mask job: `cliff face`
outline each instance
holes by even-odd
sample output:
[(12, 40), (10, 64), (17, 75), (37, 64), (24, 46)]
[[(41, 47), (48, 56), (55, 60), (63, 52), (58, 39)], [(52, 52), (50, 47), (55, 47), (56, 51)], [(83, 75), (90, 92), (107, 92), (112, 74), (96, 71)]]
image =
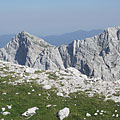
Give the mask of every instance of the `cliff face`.
[(26, 32), (21, 32), (12, 39), (4, 48), (0, 49), (0, 59), (2, 60), (11, 62), (16, 63), (21, 65), (25, 65), (30, 67), (39, 68), (44, 70), (49, 69), (56, 69), (61, 68), (59, 69), (64, 69), (63, 63), (59, 52), (57, 47), (56, 49), (56, 47), (49, 44), (42, 39), (36, 37)]
[(19, 33), (11, 42), (7, 44), (4, 48), (0, 49), (0, 59), (6, 61), (13, 62), (19, 64), (41, 69), (45, 70), (52, 69), (52, 70), (57, 69), (63, 69), (69, 67), (73, 67), (77, 69), (82, 73), (88, 76), (100, 77), (101, 78), (105, 80), (119, 80), (120, 78), (120, 31), (120, 27), (112, 27), (114, 28), (109, 28), (105, 30), (102, 33), (91, 38), (87, 38), (84, 40), (75, 40), (71, 43), (68, 45), (63, 45), (59, 47), (56, 47), (49, 44), (42, 39), (36, 37), (28, 33), (24, 32)]
[(115, 27), (113, 28), (109, 28), (107, 29), (99, 35), (97, 35), (91, 38), (87, 38), (84, 40), (75, 40), (70, 44), (67, 46), (62, 45), (64, 46), (59, 47), (59, 50), (63, 60), (64, 64), (65, 67), (69, 67), (69, 66), (77, 68), (82, 73), (87, 75), (88, 76), (92, 76), (99, 77), (106, 80), (116, 80), (120, 79), (120, 39), (120, 27)]

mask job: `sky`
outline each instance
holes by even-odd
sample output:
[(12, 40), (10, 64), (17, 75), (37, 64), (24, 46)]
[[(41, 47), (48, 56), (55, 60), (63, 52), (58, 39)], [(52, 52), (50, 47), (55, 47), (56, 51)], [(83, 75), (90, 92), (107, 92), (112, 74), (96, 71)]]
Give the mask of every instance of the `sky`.
[(0, 0), (0, 35), (5, 34), (12, 34), (17, 33), (23, 30), (37, 35), (44, 35), (61, 34), (70, 32), (78, 30), (83, 30), (102, 29), (114, 26), (120, 26), (120, 0)]

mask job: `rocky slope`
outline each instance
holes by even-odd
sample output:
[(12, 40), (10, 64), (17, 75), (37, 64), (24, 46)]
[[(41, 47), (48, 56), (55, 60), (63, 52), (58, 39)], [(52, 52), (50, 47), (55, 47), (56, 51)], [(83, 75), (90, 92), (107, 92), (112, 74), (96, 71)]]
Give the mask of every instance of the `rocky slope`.
[(19, 33), (11, 42), (7, 44), (4, 48), (0, 49), (0, 59), (6, 61), (13, 62), (21, 65), (25, 65), (30, 67), (37, 68), (44, 70), (52, 69), (53, 70), (58, 69), (62, 69), (70, 67), (73, 67), (77, 69), (82, 73), (88, 76), (94, 77), (98, 77), (104, 80), (110, 80), (108, 81), (115, 80), (119, 80), (120, 78), (120, 49), (119, 44), (120, 46), (120, 27), (112, 27), (114, 28), (109, 28), (105, 30), (102, 33), (91, 38), (87, 38), (84, 40), (75, 40), (67, 46), (65, 45), (59, 46), (61, 47), (56, 47), (49, 44), (43, 40), (34, 36), (29, 34), (30, 33), (23, 32)]

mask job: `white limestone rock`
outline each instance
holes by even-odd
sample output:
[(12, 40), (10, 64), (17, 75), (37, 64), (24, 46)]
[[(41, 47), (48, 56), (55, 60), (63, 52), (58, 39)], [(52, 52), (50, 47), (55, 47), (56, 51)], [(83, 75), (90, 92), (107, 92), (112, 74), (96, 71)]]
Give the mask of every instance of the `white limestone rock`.
[(29, 116), (34, 116), (32, 115), (36, 114), (36, 110), (40, 110), (39, 109), (38, 107), (32, 107), (34, 108), (29, 108), (27, 111), (22, 114), (22, 116), (28, 117)]
[(7, 109), (11, 109), (12, 107), (12, 105), (5, 105), (9, 108)]
[(1, 113), (5, 116), (10, 114), (10, 112), (6, 112), (8, 111)]
[(35, 69), (27, 67), (25, 70), (26, 73), (32, 73), (32, 75), (35, 71)]
[(91, 117), (91, 114), (90, 113), (86, 113), (86, 117)]
[(5, 110), (4, 106), (2, 109), (1, 107), (2, 111), (6, 111)]
[(64, 120), (63, 119), (68, 117), (70, 112), (69, 108), (65, 107), (65, 108), (61, 110), (58, 112), (58, 116), (60, 120)]
[(51, 107), (51, 104), (50, 104), (46, 106), (47, 108)]
[(63, 93), (58, 92), (57, 95), (58, 96), (64, 97), (62, 96), (64, 96)]
[(43, 88), (47, 90), (51, 89), (52, 87), (49, 85), (44, 85)]

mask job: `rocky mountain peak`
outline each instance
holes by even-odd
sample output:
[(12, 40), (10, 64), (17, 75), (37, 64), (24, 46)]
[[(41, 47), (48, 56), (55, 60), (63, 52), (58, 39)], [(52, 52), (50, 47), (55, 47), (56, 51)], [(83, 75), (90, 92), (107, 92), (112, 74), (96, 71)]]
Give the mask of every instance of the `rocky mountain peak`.
[(119, 76), (120, 70), (119, 72), (120, 60), (120, 27), (113, 27), (105, 30), (102, 33), (91, 38), (87, 38), (83, 40), (75, 40), (63, 49), (63, 47), (59, 47), (61, 55), (64, 62), (65, 67), (73, 67), (77, 68), (80, 72), (87, 75), (87, 76), (94, 77), (99, 77), (105, 80), (116, 80), (120, 79), (120, 74)]
[(112, 27), (105, 30), (100, 34), (90, 38), (87, 38), (83, 40), (75, 40), (71, 43), (69, 45), (65, 45), (58, 47), (53, 46), (49, 44), (42, 39), (23, 31), (16, 35), (11, 42), (7, 44), (7, 46), (1, 49), (0, 50), (0, 59), (6, 61), (13, 62), (19, 64), (41, 69), (45, 70), (52, 69), (52, 70), (57, 69), (62, 69), (70, 67), (73, 67), (77, 69), (82, 73), (90, 77), (99, 77), (105, 80), (116, 80), (120, 79), (120, 31), (120, 27), (119, 26), (117, 27)]
[(103, 33), (100, 34), (103, 35), (107, 37), (109, 39), (119, 39), (120, 35), (120, 26), (115, 26), (117, 27), (112, 27), (105, 29)]
[(107, 31), (112, 33), (117, 31), (120, 30), (120, 26), (115, 26), (117, 27), (110, 27), (104, 30), (105, 31)]
[(44, 44), (48, 44), (48, 43), (44, 41), (44, 40), (33, 35), (27, 32), (23, 31), (22, 31), (16, 35), (13, 39), (19, 39), (19, 41), (27, 41), (32, 42), (37, 44), (41, 44), (39, 43)]
[(42, 39), (30, 34), (26, 32), (23, 31), (19, 33), (4, 47), (5, 48), (0, 49), (0, 59), (6, 61), (13, 62), (21, 65), (25, 65), (31, 67), (42, 69), (44, 70), (49, 69), (64, 69), (63, 63), (58, 49), (57, 47), (53, 46), (46, 42)]
[(25, 36), (26, 35), (31, 35), (27, 32), (25, 32), (24, 30), (20, 32), (17, 34)]

